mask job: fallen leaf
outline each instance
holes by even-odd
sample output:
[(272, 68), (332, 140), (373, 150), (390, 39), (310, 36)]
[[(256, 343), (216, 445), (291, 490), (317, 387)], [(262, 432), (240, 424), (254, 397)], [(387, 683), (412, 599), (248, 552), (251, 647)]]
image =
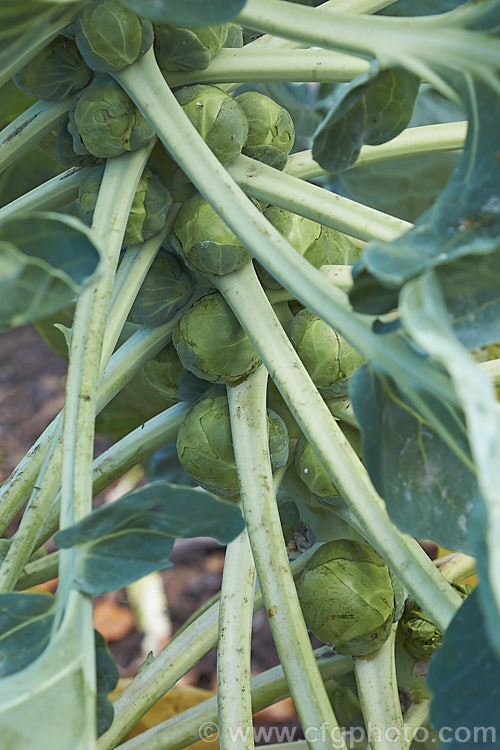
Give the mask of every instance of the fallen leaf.
[(93, 624), (95, 629), (100, 632), (107, 641), (117, 641), (129, 634), (135, 628), (135, 616), (132, 610), (117, 603), (113, 600), (112, 596), (104, 596), (96, 600), (94, 607), (94, 613)]

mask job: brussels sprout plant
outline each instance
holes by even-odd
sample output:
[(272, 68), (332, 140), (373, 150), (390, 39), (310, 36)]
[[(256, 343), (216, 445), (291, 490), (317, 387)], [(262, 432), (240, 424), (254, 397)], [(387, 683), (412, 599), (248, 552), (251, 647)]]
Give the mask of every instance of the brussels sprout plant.
[[(0, 173), (0, 335), (31, 323), (68, 362), (63, 408), (0, 487), (0, 750), (160, 750), (175, 750), (209, 738), (225, 750), (254, 748), (253, 713), (290, 695), (304, 735), (286, 736), (291, 749), (347, 750), (357, 730), (356, 747), (374, 750), (417, 750), (422, 740), (475, 746), (478, 728), (488, 748), (498, 746), (500, 668), (500, 407), (500, 158), (500, 0), (464, 3), (459, 0), (296, 0), (57, 0), (3, 1), (0, 8)], [(210, 535), (227, 548), (220, 594), (201, 608), (162, 650), (148, 657), (119, 699), (110, 701), (119, 673), (104, 638), (93, 628), (92, 596), (118, 590), (168, 566), (175, 539)], [(140, 733), (141, 718), (216, 645), (218, 694)], [(264, 607), (281, 665), (251, 678), (252, 616)], [(113, 503), (93, 503), (93, 498), (138, 465), (144, 481)], [(110, 439), (108, 450), (94, 458), (96, 432)], [(54, 597), (34, 587), (58, 578)], [(438, 559), (426, 555), (424, 539), (438, 544)], [(311, 634), (325, 645), (313, 650)]]

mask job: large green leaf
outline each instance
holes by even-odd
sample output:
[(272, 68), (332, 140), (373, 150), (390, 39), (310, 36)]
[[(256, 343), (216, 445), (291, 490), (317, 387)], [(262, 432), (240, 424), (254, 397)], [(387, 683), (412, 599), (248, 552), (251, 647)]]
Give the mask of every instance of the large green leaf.
[(154, 22), (190, 26), (198, 26), (216, 24), (226, 21), (233, 17), (244, 7), (246, 0), (183, 0), (179, 3), (179, 0), (123, 0), (124, 4), (136, 11), (141, 17), (149, 19)]
[[(375, 487), (385, 501), (389, 515), (400, 529), (416, 537), (433, 539), (444, 547), (472, 552), (472, 543), (469, 539), (469, 517), (474, 507), (477, 481), (470, 467), (471, 459), (462, 416), (426, 394), (418, 394), (420, 411), (406, 393), (402, 393), (390, 378), (367, 365), (355, 372), (351, 379), (351, 394), (356, 416), (361, 426), (363, 435), (363, 460)], [(421, 413), (423, 405), (439, 424), (445, 433), (440, 435)], [(449, 441), (453, 441), (469, 465), (451, 448)]]
[(98, 266), (99, 254), (89, 228), (75, 218), (61, 214), (43, 213), (34, 213), (23, 217), (7, 220), (0, 225), (0, 331), (35, 321), (69, 305), (79, 293)]
[(450, 750), (478, 747), (482, 750), (493, 750), (497, 748), (500, 735), (500, 660), (488, 643), (478, 601), (480, 593), (478, 589), (469, 596), (457, 613), (446, 632), (441, 647), (432, 658), (428, 675), (428, 683), (432, 694), (431, 711), (431, 723), (438, 730), (444, 728), (441, 747)]
[(59, 547), (72, 547), (76, 544), (75, 583), (85, 593), (98, 594), (120, 588), (154, 571), (163, 569), (171, 565), (169, 557), (176, 537), (212, 536), (222, 543), (228, 543), (242, 531), (244, 523), (239, 506), (234, 503), (220, 499), (198, 488), (187, 487), (166, 482), (155, 482), (131, 493), (114, 503), (100, 507), (89, 516), (73, 526), (58, 533), (54, 540)]
[(331, 172), (337, 172), (347, 169), (357, 160), (362, 146), (366, 144), (377, 145), (390, 140), (400, 133), (410, 123), (419, 87), (419, 78), (401, 69), (389, 68), (381, 71), (375, 69), (361, 75), (345, 88), (340, 88), (340, 96), (334, 103), (331, 110), (314, 135), (312, 150), (312, 156), (323, 168)]
[(46, 647), (49, 641), (54, 618), (54, 600), (52, 596), (45, 594), (8, 593), (0, 595), (0, 678), (22, 669), (36, 659)]
[(90, 679), (94, 669), (93, 658), (94, 649), (91, 621), (91, 601), (73, 591), (62, 623), (43, 653), (28, 666), (0, 680), (0, 721), (2, 750), (19, 750), (23, 748), (38, 748), (42, 750), (90, 750), (95, 747), (96, 726), (95, 719), (95, 697)]

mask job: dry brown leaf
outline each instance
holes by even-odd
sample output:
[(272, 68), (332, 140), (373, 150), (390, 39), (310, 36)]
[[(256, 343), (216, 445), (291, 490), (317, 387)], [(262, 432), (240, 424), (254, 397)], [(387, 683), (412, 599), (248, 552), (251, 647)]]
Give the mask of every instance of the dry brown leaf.
[(110, 597), (105, 596), (95, 601), (93, 624), (95, 629), (100, 632), (108, 642), (119, 640), (129, 634), (135, 628), (135, 616), (132, 610), (117, 603)]

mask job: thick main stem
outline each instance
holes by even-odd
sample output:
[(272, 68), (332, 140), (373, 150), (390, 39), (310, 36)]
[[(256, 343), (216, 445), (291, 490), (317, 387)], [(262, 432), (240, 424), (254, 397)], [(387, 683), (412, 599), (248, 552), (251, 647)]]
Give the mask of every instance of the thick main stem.
[(276, 317), (268, 300), (259, 283), (252, 265), (248, 264), (243, 269), (218, 279), (216, 283), (247, 333), (304, 434), (312, 445), (348, 504), (350, 510), (377, 550), (398, 574), (404, 584), (441, 630), (445, 630), (461, 603), (460, 598), (431, 563), (418, 556), (408, 537), (400, 532), (389, 518), (383, 504), (360, 461), (329, 411)]
[(251, 665), (250, 661), (255, 569), (247, 533), (245, 529), (235, 540), (228, 545), (225, 558), (219, 608), (219, 619), (217, 657), (217, 698), (219, 725), (219, 743), (222, 750), (252, 750), (254, 743), (250, 683)]
[(261, 589), (276, 647), (287, 679), (297, 712), (303, 728), (327, 728), (315, 747), (327, 749), (345, 747), (340, 730), (320, 676), (313, 654), (290, 569), (274, 492), (268, 445), (266, 399), (267, 372), (261, 367), (239, 385), (228, 387), (228, 394), (232, 433), (240, 491), (241, 502)]

